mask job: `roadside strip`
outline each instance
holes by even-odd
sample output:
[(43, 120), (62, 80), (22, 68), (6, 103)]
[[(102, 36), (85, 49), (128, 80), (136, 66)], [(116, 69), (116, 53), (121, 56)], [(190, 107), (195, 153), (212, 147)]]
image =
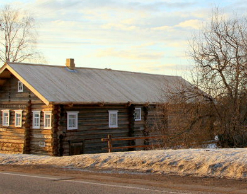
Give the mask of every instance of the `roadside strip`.
[(179, 192), (169, 191), (164, 191), (155, 189), (151, 189), (147, 188), (133, 186), (121, 185), (111, 184), (103, 183), (99, 183), (87, 181), (77, 180), (73, 180), (73, 178), (71, 177), (61, 177), (49, 176), (45, 176), (33, 175), (16, 173), (4, 172), (0, 172), (0, 174), (7, 175), (15, 176), (28, 177), (33, 178), (46, 179), (54, 181), (60, 181), (77, 183), (84, 184), (102, 186), (113, 187), (117, 188), (132, 189), (147, 191), (160, 193), (175, 194), (190, 194), (188, 193), (182, 192), (184, 193)]

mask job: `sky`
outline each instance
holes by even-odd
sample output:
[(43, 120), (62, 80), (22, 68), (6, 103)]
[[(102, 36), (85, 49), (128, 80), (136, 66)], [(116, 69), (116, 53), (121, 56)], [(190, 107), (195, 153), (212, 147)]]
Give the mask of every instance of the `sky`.
[(188, 55), (189, 51), (189, 42), (194, 34), (198, 33), (201, 27), (210, 20), (211, 12), (216, 5), (226, 14), (230, 15), (234, 13), (243, 16), (247, 14), (247, 0), (25, 0), (21, 1), (7, 0), (0, 0), (0, 7), (9, 4), (18, 8), (27, 10), (36, 20), (38, 26), (37, 30), (39, 35), (37, 48), (44, 55), (47, 64), (56, 65), (65, 65), (66, 58), (74, 58), (76, 66), (81, 67), (104, 68), (110, 68), (116, 70), (122, 70), (149, 73), (171, 75), (188, 76), (189, 71), (193, 66), (193, 62)]

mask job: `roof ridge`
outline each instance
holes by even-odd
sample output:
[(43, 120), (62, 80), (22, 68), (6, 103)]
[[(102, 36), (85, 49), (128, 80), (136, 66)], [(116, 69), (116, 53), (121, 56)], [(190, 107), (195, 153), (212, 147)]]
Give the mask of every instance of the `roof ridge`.
[[(123, 70), (117, 70), (109, 68), (100, 68), (84, 67), (76, 67), (76, 69), (88, 69), (97, 70), (108, 71), (121, 72), (126, 73), (139, 74), (143, 74), (155, 76), (159, 76), (176, 77), (180, 77), (182, 76), (170, 75), (158, 74), (142, 72), (138, 72)], [(8, 64), (24, 65), (35, 66), (53, 67), (62, 68), (66, 68), (66, 65), (63, 66), (59, 65), (42, 64), (25, 63), (13, 62), (8, 62)]]
[(8, 62), (8, 64), (24, 65), (34, 66), (38, 66), (53, 67), (64, 67), (66, 66), (56, 65), (42, 64), (27, 63), (13, 62)]

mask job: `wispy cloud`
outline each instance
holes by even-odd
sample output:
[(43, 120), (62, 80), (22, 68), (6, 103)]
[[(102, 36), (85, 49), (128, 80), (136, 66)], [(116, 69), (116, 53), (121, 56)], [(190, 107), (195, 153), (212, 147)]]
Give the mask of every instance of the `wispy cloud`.
[(154, 64), (149, 63), (151, 64), (147, 64), (140, 66), (136, 66), (134, 67), (134, 71), (143, 72), (148, 72), (156, 74), (174, 75), (179, 75), (185, 77), (186, 77), (190, 76), (191, 66), (186, 64), (171, 64), (153, 63)]
[[(11, 3), (21, 8), (30, 9), (30, 13), (32, 13), (40, 24), (39, 32), (40, 36), (40, 48), (49, 55), (50, 61), (55, 64), (63, 58), (64, 54), (78, 57), (76, 60), (78, 64), (86, 62), (99, 67), (112, 67), (108, 65), (120, 67), (126, 70), (142, 69), (142, 71), (157, 73), (170, 71), (171, 73), (175, 70), (178, 72), (185, 71), (184, 66), (188, 63), (184, 53), (188, 50), (188, 39), (190, 39), (192, 32), (196, 32), (202, 23), (209, 20), (212, 7), (215, 3), (215, 0), (142, 0), (40, 0), (27, 0), (23, 1), (15, 0), (0, 0), (1, 4)], [(247, 5), (246, 0), (226, 1), (220, 0), (219, 3), (228, 13), (233, 10), (238, 10), (238, 14), (246, 14)]]
[(158, 43), (152, 42), (148, 42), (138, 45), (132, 46), (131, 49), (139, 49), (148, 47), (156, 45)]
[(119, 24), (115, 23), (107, 23), (109, 24), (105, 24), (101, 26), (103, 29), (114, 29), (128, 31), (132, 30), (136, 30), (138, 27), (133, 25), (129, 25), (118, 23)]
[(187, 20), (178, 24), (177, 26), (179, 27), (188, 28), (200, 29), (202, 26), (202, 21), (197, 19), (190, 19), (192, 20)]
[(144, 51), (140, 51), (131, 49), (125, 50), (120, 50), (113, 48), (110, 48), (106, 49), (99, 50), (96, 52), (96, 56), (99, 57), (115, 57), (128, 59), (141, 60), (155, 60), (160, 59), (164, 57), (164, 53), (162, 52), (157, 52), (151, 51), (153, 52)]

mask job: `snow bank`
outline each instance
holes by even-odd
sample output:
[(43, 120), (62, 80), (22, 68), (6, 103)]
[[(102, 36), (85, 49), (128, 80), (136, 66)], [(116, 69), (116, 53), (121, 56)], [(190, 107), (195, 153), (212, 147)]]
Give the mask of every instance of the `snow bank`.
[(50, 165), (65, 168), (84, 169), (92, 169), (90, 168), (105, 170), (123, 170), (148, 173), (171, 174), (179, 175), (183, 176), (188, 175), (206, 177), (204, 176), (213, 177), (221, 177), (237, 179), (247, 179), (247, 149), (243, 148), (244, 149), (194, 149), (172, 150), (155, 150), (145, 151), (121, 152), (98, 154), (89, 154), (73, 156), (56, 157), (31, 155), (13, 154), (0, 154), (0, 164), (5, 165), (11, 164), (12, 165)]

